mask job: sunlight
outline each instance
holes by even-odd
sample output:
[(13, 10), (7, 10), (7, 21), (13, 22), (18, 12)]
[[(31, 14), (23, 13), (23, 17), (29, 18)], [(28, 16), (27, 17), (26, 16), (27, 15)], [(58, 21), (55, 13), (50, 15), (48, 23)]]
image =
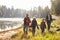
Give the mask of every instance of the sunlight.
[(51, 8), (51, 4), (50, 0), (0, 0), (0, 5), (5, 5), (10, 8), (11, 8), (12, 5), (16, 10), (16, 8), (29, 10), (34, 7), (42, 6), (40, 7), (45, 8), (47, 5), (50, 9)]

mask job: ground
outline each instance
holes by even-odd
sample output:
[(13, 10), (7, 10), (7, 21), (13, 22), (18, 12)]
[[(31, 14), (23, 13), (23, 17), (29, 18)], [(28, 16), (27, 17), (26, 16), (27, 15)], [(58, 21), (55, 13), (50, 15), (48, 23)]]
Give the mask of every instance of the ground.
[[(56, 31), (60, 26), (60, 18), (58, 19), (53, 21), (51, 25), (51, 30), (50, 28), (51, 32), (48, 32), (47, 27), (46, 28), (45, 32), (46, 33), (42, 34), (40, 28), (39, 31), (36, 27), (36, 31), (35, 36), (32, 36), (32, 32), (30, 31), (28, 31), (28, 35), (25, 37), (24, 37), (23, 32), (23, 28), (20, 30), (16, 32), (18, 32), (17, 35), (14, 36), (10, 39), (14, 40), (60, 40), (60, 31)], [(38, 26), (41, 22), (42, 18), (38, 18), (36, 19), (38, 23)], [(22, 39), (21, 39), (22, 35), (23, 37)]]

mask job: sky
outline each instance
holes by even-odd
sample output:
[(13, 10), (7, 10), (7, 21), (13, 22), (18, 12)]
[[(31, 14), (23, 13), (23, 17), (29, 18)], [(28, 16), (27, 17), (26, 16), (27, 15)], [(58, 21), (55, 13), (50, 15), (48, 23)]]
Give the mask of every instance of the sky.
[(45, 8), (47, 5), (50, 9), (51, 8), (51, 4), (50, 0), (0, 0), (0, 5), (5, 5), (9, 8), (14, 7), (15, 9), (20, 8), (18, 9), (23, 9), (30, 10), (31, 8), (41, 6), (43, 8)]

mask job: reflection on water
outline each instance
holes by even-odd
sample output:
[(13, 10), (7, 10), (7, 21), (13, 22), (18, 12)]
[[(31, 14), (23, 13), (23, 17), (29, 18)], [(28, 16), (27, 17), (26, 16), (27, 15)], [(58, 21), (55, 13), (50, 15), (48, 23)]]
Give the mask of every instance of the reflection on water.
[[(9, 21), (5, 20), (7, 21), (2, 20), (4, 21), (0, 20), (0, 31), (5, 30), (9, 30), (15, 28), (20, 27), (20, 26), (23, 22), (23, 20), (18, 19), (20, 20), (19, 22), (16, 18), (16, 21), (12, 21), (12, 20)], [(13, 18), (13, 20), (14, 20), (14, 19)]]
[(0, 24), (0, 30), (7, 30), (18, 27), (21, 23), (22, 22), (17, 22), (5, 21), (1, 21)]
[(13, 28), (20, 27), (18, 26), (22, 23), (20, 22), (11, 22), (3, 21), (5, 22), (0, 22), (0, 30), (8, 30)]

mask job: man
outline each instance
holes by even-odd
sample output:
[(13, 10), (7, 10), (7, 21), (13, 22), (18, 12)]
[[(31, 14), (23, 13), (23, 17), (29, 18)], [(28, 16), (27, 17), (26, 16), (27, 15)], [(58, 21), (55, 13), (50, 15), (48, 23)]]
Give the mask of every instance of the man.
[(50, 29), (51, 24), (52, 20), (52, 17), (50, 13), (46, 16), (46, 19), (48, 27), (48, 32)]
[(29, 17), (28, 18), (28, 14), (26, 14), (26, 17), (24, 19), (24, 29), (23, 29), (25, 34), (27, 34), (28, 28), (29, 25), (31, 21)]

